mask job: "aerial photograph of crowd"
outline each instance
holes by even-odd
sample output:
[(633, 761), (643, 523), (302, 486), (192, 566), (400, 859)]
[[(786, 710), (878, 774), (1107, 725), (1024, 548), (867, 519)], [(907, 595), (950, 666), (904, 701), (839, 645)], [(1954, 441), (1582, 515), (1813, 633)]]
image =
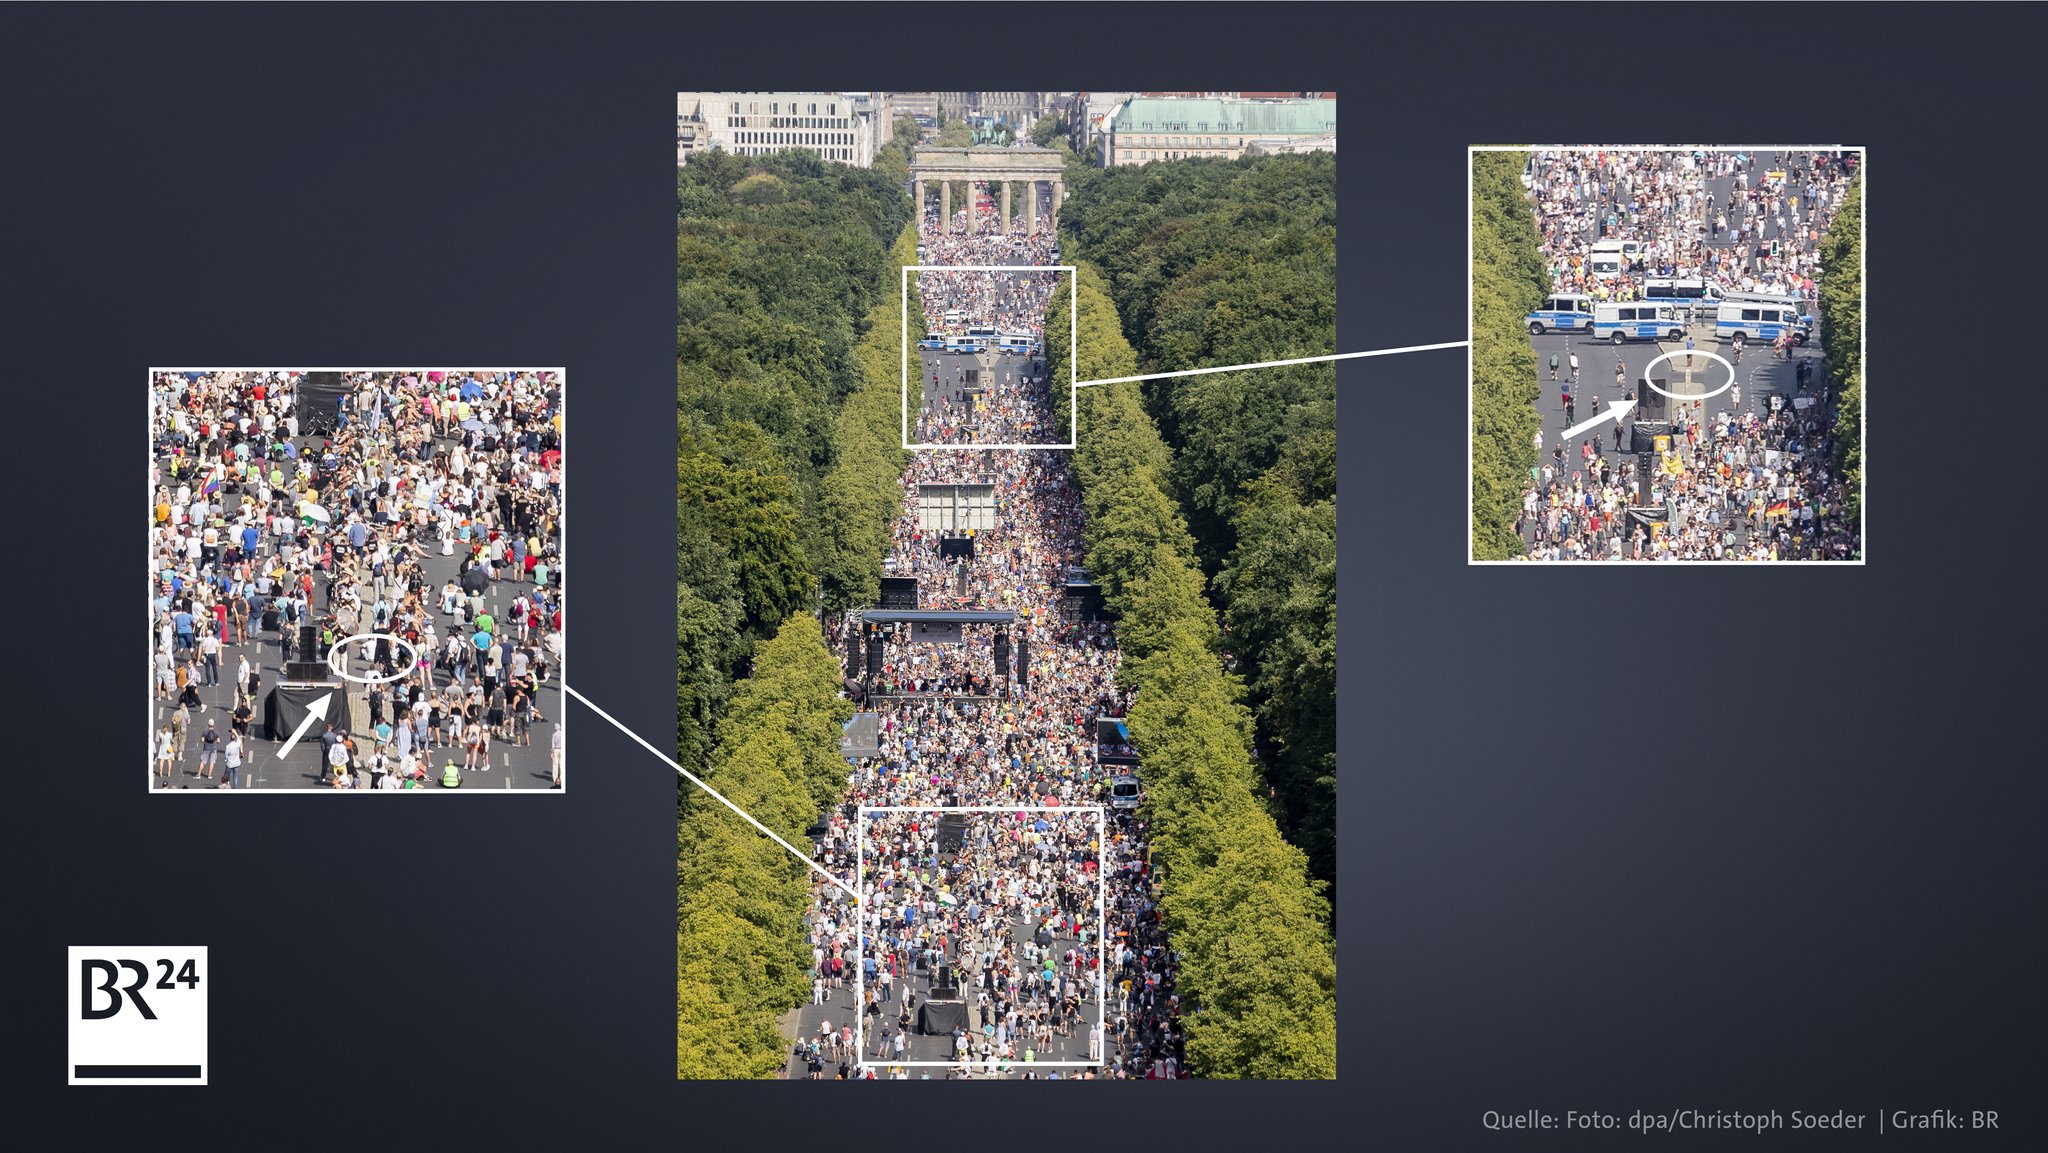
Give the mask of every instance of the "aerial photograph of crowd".
[[(679, 93), (677, 192), (677, 765), (677, 799), (676, 1076), (682, 1079), (1119, 1081), (1335, 1077), (1335, 372), (1329, 364), (1264, 366), (1335, 351), (1335, 100), (1327, 94), (1016, 94), (1029, 108), (951, 111), (952, 93)], [(1202, 150), (1137, 152), (1134, 141), (1182, 120), (1213, 126)], [(1127, 376), (1207, 368), (1178, 387), (1145, 391)]]
[(1480, 560), (1860, 561), (1862, 557), (1862, 152), (1854, 149), (1566, 149), (1474, 150), (1473, 557)]
[(559, 371), (232, 371), (152, 372), (149, 555), (152, 790), (350, 790), (561, 789), (564, 783), (561, 677), (564, 627), (562, 381)]

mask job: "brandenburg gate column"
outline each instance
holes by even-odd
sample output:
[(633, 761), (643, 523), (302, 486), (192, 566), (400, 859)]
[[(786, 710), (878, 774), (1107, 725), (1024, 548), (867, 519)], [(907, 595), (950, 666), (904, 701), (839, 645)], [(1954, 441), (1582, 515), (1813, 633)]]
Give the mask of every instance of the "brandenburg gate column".
[(1063, 195), (1063, 180), (1055, 178), (1052, 182), (1051, 201), (1052, 225), (1056, 231)]
[(1002, 182), (1001, 209), (1001, 231), (1006, 234), (1011, 231), (1012, 206), (1011, 193), (1011, 182), (1007, 179)]
[(1038, 180), (1025, 181), (1026, 190), (1025, 203), (1027, 232), (1035, 232), (1037, 224)]
[(941, 195), (941, 212), (940, 233), (945, 234), (951, 230), (951, 180), (942, 179), (940, 183)]
[(977, 199), (976, 182), (970, 178), (965, 182), (964, 189), (966, 204), (966, 233), (971, 236), (975, 233), (976, 217), (976, 203)]
[(914, 193), (916, 209), (915, 215), (918, 222), (921, 222), (926, 211), (926, 184), (921, 176), (914, 180)]

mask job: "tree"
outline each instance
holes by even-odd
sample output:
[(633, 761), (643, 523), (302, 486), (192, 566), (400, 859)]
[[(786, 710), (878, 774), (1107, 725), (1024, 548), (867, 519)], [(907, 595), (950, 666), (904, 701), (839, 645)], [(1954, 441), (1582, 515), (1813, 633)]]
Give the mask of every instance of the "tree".
[[(1082, 393), (1074, 471), (1086, 513), (1087, 559), (1119, 621), (1120, 681), (1136, 695), (1126, 717), (1145, 777), (1151, 858), (1161, 880), (1162, 913), (1181, 961), (1182, 983), (1190, 1002), (1187, 1049), (1194, 1072), (1219, 1077), (1331, 1077), (1335, 1075), (1334, 953), (1323, 886), (1309, 876), (1306, 855), (1288, 843), (1262, 800), (1252, 754), (1254, 723), (1242, 679), (1224, 670), (1216, 650), (1222, 636), (1185, 523), (1161, 482), (1171, 457), (1132, 384), (1094, 386)], [(1056, 335), (1047, 343), (1055, 365), (1077, 354), (1083, 374), (1112, 376), (1134, 356), (1115, 331), (1115, 312), (1094, 269), (1083, 262), (1077, 287), (1082, 329), (1108, 335), (1070, 350)], [(1314, 512), (1287, 519), (1284, 532), (1251, 525), (1263, 549), (1309, 551), (1296, 536), (1310, 537), (1322, 523)], [(1288, 455), (1283, 477), (1297, 480), (1325, 505), (1332, 497), (1318, 488), (1320, 450), (1312, 446)], [(1277, 629), (1291, 626), (1290, 605), (1271, 613)], [(1244, 560), (1248, 569), (1267, 562), (1262, 556)]]
[(1539, 391), (1535, 355), (1526, 338), (1522, 320), (1549, 287), (1537, 244), (1533, 216), (1518, 178), (1528, 154), (1519, 152), (1476, 152), (1472, 154), (1472, 325), (1471, 364), (1472, 456), (1470, 476), (1472, 495), (1471, 551), (1475, 559), (1496, 560), (1521, 555), (1524, 545), (1515, 527), (1523, 491), (1538, 461), (1534, 438), (1541, 424), (1535, 406)]
[(1058, 112), (1044, 114), (1038, 119), (1028, 134), (1032, 143), (1040, 147), (1050, 147), (1053, 141), (1063, 136), (1067, 130), (1063, 119)]
[[(1166, 379), (1143, 386), (1143, 405), (1110, 418), (1120, 426), (1150, 416), (1166, 452), (1144, 462), (1178, 511), (1200, 572), (1210, 577), (1209, 602), (1231, 625), (1221, 645), (1247, 679), (1260, 757), (1275, 812), (1289, 837), (1306, 848), (1319, 879), (1334, 878), (1334, 749), (1335, 371), (1316, 365)], [(1336, 165), (1332, 155), (1314, 154), (1228, 161), (1192, 160), (1109, 170), (1071, 169), (1062, 227), (1085, 264), (1098, 269), (1109, 309), (1082, 304), (1084, 326), (1114, 315), (1138, 364), (1112, 376), (1328, 354), (1335, 349)], [(1151, 554), (1154, 540), (1138, 527), (1103, 539), (1106, 588)], [(1110, 443), (1111, 471), (1138, 468), (1143, 452), (1127, 441)], [(1144, 517), (1112, 503), (1090, 512), (1140, 523)], [(1103, 436), (1091, 417), (1085, 435)], [(1084, 346), (1105, 343), (1091, 330)], [(1116, 398), (1091, 400), (1089, 411)]]
[(1864, 179), (1860, 166), (1822, 239), (1820, 253), (1822, 271), (1817, 286), (1827, 379), (1839, 400), (1833, 426), (1835, 465), (1843, 473), (1845, 497), (1844, 513), (1852, 522), (1860, 519), (1863, 493), (1862, 450), (1863, 263), (1861, 191)]

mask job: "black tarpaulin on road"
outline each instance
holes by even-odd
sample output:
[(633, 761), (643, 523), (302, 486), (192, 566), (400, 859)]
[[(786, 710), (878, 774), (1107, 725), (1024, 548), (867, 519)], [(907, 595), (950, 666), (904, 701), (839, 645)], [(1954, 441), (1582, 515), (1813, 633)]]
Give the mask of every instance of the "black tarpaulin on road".
[(965, 1029), (967, 1022), (967, 1005), (961, 1001), (929, 1001), (919, 1008), (917, 1027), (921, 1034), (931, 1036), (952, 1034), (956, 1029)]
[[(332, 721), (341, 716), (343, 702), (339, 700), (341, 685), (302, 687), (281, 686), (273, 688), (266, 698), (264, 710), (264, 734), (269, 740), (280, 741), (286, 740), (311, 710), (312, 703), (324, 694), (333, 693), (338, 699), (329, 702), (326, 713), (327, 720)], [(317, 736), (317, 731), (308, 730), (308, 739)]]

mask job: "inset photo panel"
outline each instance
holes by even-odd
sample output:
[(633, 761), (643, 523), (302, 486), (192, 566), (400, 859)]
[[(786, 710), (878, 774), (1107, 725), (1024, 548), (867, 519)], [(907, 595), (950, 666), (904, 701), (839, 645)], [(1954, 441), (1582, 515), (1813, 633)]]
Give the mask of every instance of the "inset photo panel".
[(547, 792), (564, 788), (564, 462), (562, 369), (160, 369), (149, 371), (148, 786), (152, 792)]
[(1470, 150), (1470, 561), (1864, 562), (1864, 152), (1839, 146), (1476, 146)]

